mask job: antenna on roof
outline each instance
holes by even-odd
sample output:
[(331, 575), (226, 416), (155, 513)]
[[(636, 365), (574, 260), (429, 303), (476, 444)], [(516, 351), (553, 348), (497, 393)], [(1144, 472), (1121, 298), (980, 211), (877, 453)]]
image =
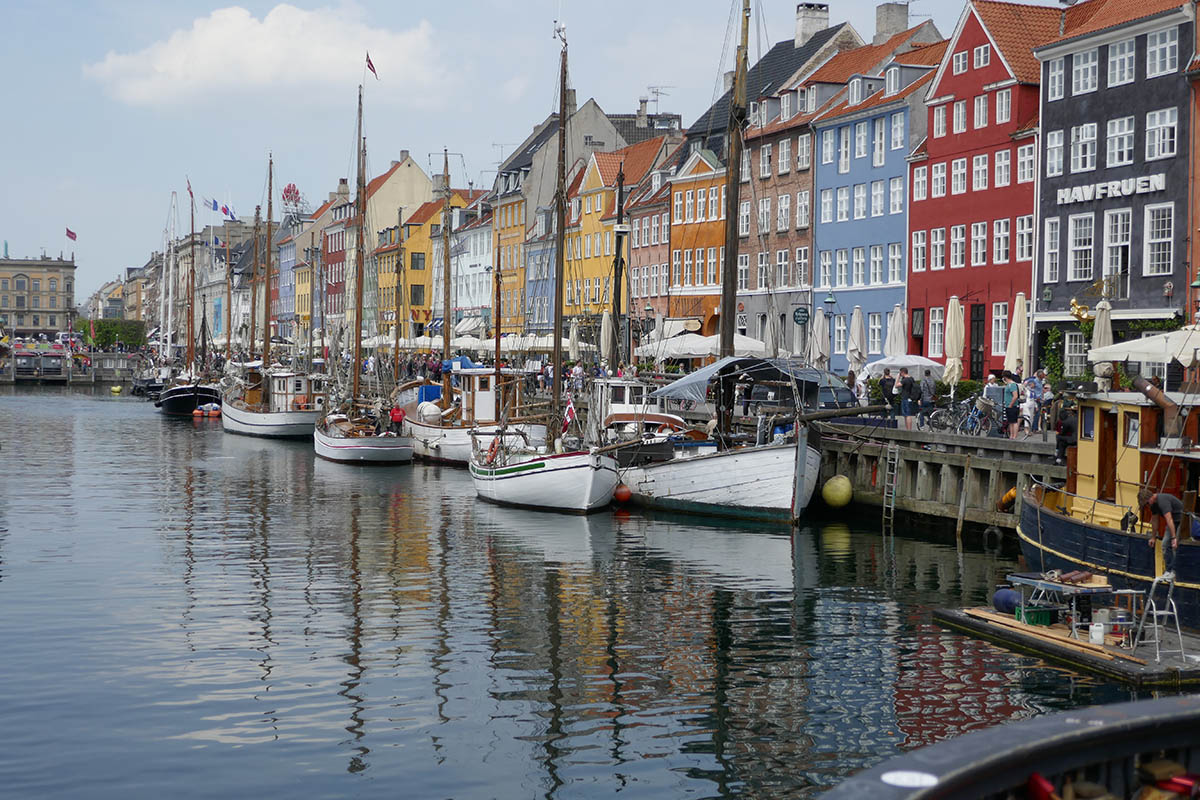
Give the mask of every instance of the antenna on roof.
[(646, 88), (652, 100), (655, 104), (654, 114), (659, 114), (659, 102), (661, 96), (669, 96), (669, 92), (665, 89), (676, 88), (675, 86), (667, 85), (651, 85)]

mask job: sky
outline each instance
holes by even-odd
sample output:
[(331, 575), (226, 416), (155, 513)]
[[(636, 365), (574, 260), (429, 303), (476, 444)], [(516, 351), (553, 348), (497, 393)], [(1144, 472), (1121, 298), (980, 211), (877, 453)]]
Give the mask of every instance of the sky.
[[(356, 91), (364, 83), (364, 127), (371, 175), (380, 173), (405, 148), (429, 174), (441, 172), (441, 150), (451, 151), (452, 184), (490, 187), (497, 163), (556, 107), (558, 46), (552, 36), (555, 19), (565, 22), (570, 54), (570, 81), (581, 105), (590, 96), (608, 113), (633, 113), (650, 86), (664, 87), (658, 110), (681, 114), (686, 127), (717, 98), (722, 73), (732, 65), (731, 12), (739, 0), (462, 0), (452, 3), (370, 0), (351, 2), (245, 2), (239, 5), (168, 0), (1, 0), (3, 124), (0, 128), (0, 234), (11, 257), (76, 255), (78, 301), (161, 248), (174, 192), (178, 199), (178, 233), (188, 231), (186, 180), (197, 196), (231, 203), (239, 217), (252, 217), (256, 204), (266, 206), (267, 158), (274, 156), (276, 199), (282, 186), (293, 182), (314, 207), (346, 176), (353, 181)], [(753, 0), (750, 58), (794, 34), (795, 0)], [(962, 9), (961, 0), (913, 0), (910, 24), (932, 18), (944, 36), (951, 35)], [(868, 42), (874, 33), (874, 1), (831, 0), (830, 24), (848, 20)], [(199, 210), (196, 227), (220, 220)], [(365, 70), (367, 51), (380, 78)]]

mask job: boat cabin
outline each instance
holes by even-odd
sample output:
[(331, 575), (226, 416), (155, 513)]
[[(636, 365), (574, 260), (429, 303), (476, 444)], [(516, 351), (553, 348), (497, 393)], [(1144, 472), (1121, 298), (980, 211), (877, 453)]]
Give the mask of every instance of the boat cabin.
[(265, 401), (268, 406), (261, 411), (272, 413), (295, 411), (322, 411), (327, 403), (327, 393), (324, 377), (290, 372), (264, 373), (270, 382), (264, 399), (264, 374), (259, 361), (247, 366), (243, 379), (246, 387), (242, 399), (243, 404), (250, 408), (261, 408)]
[(497, 392), (499, 392), (501, 414), (511, 420), (523, 415), (526, 405), (521, 388), (526, 373), (509, 368), (501, 368), (500, 387), (496, 387), (496, 370), (491, 367), (464, 367), (456, 361), (453, 366), (452, 374), (456, 380), (460, 398), (462, 420), (466, 425), (497, 423)]

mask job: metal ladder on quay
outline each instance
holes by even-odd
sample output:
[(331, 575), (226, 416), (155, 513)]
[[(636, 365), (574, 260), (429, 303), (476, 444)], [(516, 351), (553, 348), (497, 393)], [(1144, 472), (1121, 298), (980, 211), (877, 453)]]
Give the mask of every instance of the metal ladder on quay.
[(896, 441), (890, 441), (887, 446), (885, 458), (885, 470), (883, 487), (882, 520), (883, 534), (888, 535), (894, 533), (894, 520), (896, 485), (898, 478), (899, 446)]
[[(1155, 662), (1160, 664), (1162, 655), (1178, 655), (1181, 660), (1187, 660), (1175, 602), (1173, 596), (1175, 585), (1175, 574), (1173, 570), (1169, 570), (1156, 577), (1147, 592), (1142, 612), (1132, 644), (1134, 648), (1144, 644), (1155, 644)], [(1165, 599), (1160, 609), (1154, 596), (1161, 584), (1165, 584), (1167, 589)], [(1178, 648), (1166, 648), (1166, 634), (1170, 632), (1172, 624), (1178, 644)], [(1149, 622), (1146, 640), (1141, 638)]]

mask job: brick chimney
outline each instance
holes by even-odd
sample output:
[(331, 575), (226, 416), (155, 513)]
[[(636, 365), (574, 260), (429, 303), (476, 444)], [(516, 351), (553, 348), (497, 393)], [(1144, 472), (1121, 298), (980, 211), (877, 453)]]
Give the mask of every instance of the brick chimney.
[(829, 27), (829, 4), (808, 2), (797, 4), (794, 46), (798, 48), (802, 46), (817, 33)]
[(636, 128), (644, 128), (648, 127), (648, 116), (647, 111), (648, 97), (640, 97), (636, 121)]
[(432, 175), (432, 188), (435, 195), (446, 190), (447, 184), (446, 175), (441, 173)]
[(576, 90), (572, 88), (567, 90), (566, 105), (566, 112), (568, 117), (573, 116), (577, 109), (576, 100)]
[(876, 7), (876, 31), (871, 44), (880, 45), (892, 36), (908, 29), (909, 25), (909, 7), (907, 2), (883, 2)]
[(732, 89), (735, 73), (733, 70), (724, 72), (723, 77), (723, 92), (727, 92)]

